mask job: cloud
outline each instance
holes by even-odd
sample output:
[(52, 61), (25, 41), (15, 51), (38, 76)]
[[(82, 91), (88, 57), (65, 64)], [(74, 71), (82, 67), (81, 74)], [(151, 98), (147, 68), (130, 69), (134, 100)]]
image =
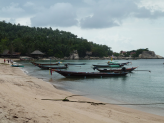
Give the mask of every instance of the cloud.
[(113, 19), (105, 18), (107, 19), (103, 19), (100, 17), (96, 16), (90, 17), (91, 16), (87, 17), (86, 18), (81, 20), (81, 27), (84, 28), (105, 28), (109, 27), (118, 26), (119, 24)]
[[(13, 2), (9, 2), (6, 6), (5, 1), (3, 4), (5, 5), (0, 7), (0, 11), (1, 19), (6, 21), (8, 22), (15, 23), (17, 23), (15, 24), (20, 23), (24, 25), (28, 24), (29, 26), (30, 22), (29, 21), (30, 17), (32, 17), (34, 13), (36, 13), (35, 9), (34, 8), (36, 7), (34, 3), (31, 2), (23, 3), (16, 1), (19, 3)], [(26, 22), (23, 22), (24, 21)]]
[(31, 2), (27, 2), (22, 6), (27, 7), (34, 7), (35, 4)]
[(45, 26), (68, 27), (75, 26), (80, 27), (83, 29), (95, 29), (108, 28), (122, 26), (125, 21), (129, 18), (150, 19), (154, 20), (164, 16), (164, 4), (163, 0), (107, 0), (79, 0), (81, 1), (73, 0), (63, 0), (62, 4), (60, 0), (51, 0), (47, 2), (43, 0), (27, 1), (28, 0), (21, 1), (23, 0), (19, 0), (13, 1), (7, 0), (5, 1), (0, 3), (0, 12), (1, 18), (6, 18), (9, 20), (17, 20), (23, 18), (29, 18), (31, 22), (31, 26)]
[(134, 14), (135, 17), (140, 18), (154, 19), (156, 19), (160, 17), (164, 17), (164, 12), (163, 12), (159, 10), (153, 11), (149, 10), (144, 7), (141, 8), (136, 12)]
[(24, 13), (24, 11), (21, 7), (20, 8), (18, 3), (17, 3), (11, 3), (9, 6), (3, 7), (0, 9), (1, 18), (3, 15), (3, 18), (7, 17), (5, 18), (9, 17), (12, 18), (16, 18), (20, 16), (20, 15)]
[(34, 17), (32, 18), (31, 19), (32, 26), (50, 26), (48, 25), (55, 26), (59, 26), (63, 27), (63, 26), (65, 27), (70, 26), (77, 25), (78, 21), (76, 19), (76, 15), (75, 10), (74, 10), (72, 5), (69, 3), (58, 3), (52, 6), (48, 9), (46, 9), (43, 11), (42, 11)]
[[(121, 25), (124, 19), (131, 17), (143, 19), (155, 19), (160, 17), (164, 17), (164, 12), (160, 10), (156, 10), (152, 11), (144, 6), (140, 7), (138, 4), (140, 4), (141, 4), (139, 0), (134, 1), (130, 0), (103, 0), (96, 2), (96, 3), (92, 0), (89, 2), (85, 2), (92, 7), (92, 12), (91, 10), (90, 15), (85, 17), (80, 20), (80, 24), (82, 28), (107, 28)], [(91, 5), (93, 2), (93, 6)], [(139, 3), (137, 4), (135, 3)]]
[(140, 3), (140, 5), (138, 6), (144, 7), (152, 11), (157, 11), (155, 10), (163, 11), (164, 13), (164, 1), (162, 0), (141, 0)]

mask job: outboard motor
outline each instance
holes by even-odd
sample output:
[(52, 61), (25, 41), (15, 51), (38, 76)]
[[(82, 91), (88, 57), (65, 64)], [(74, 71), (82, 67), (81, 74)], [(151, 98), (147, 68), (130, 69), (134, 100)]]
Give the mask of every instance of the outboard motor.
[(92, 68), (94, 69), (94, 70), (98, 68), (96, 66)]
[(63, 64), (67, 67), (68, 67), (68, 64)]
[(125, 73), (126, 69), (125, 66), (124, 68), (123, 66), (122, 71), (124, 71)]

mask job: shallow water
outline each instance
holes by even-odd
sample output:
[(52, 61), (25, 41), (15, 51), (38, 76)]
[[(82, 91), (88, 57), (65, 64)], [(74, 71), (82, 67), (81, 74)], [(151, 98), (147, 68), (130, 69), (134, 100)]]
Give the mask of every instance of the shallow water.
[[(139, 67), (135, 70), (148, 70), (146, 71), (135, 71), (130, 73), (123, 77), (118, 77), (96, 78), (66, 78), (54, 72), (52, 76), (49, 74), (49, 70), (42, 70), (28, 62), (21, 62), (25, 67), (21, 69), (27, 73), (27, 74), (44, 80), (49, 82), (53, 84), (57, 87), (71, 92), (75, 94), (81, 94), (86, 96), (92, 98), (108, 103), (116, 104), (127, 107), (133, 108), (147, 112), (159, 115), (164, 116), (164, 64), (163, 66), (164, 60), (162, 59), (144, 59), (142, 60), (130, 60), (129, 61), (133, 63), (128, 65), (124, 67)], [(108, 60), (67, 60), (61, 61), (62, 63), (61, 65), (65, 63), (86, 63), (86, 65), (70, 65), (67, 70), (72, 71), (81, 71), (85, 72), (94, 71), (91, 66), (94, 64), (107, 64)], [(125, 62), (129, 60), (119, 60), (120, 61), (115, 61), (120, 63)], [(37, 61), (43, 63), (47, 62), (50, 63), (50, 61)], [(51, 60), (51, 63), (58, 62)]]

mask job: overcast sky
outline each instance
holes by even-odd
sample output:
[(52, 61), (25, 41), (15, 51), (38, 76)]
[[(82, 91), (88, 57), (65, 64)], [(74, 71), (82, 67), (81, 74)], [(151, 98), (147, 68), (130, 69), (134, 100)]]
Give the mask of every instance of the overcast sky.
[(152, 51), (154, 51), (158, 55), (164, 56), (164, 0), (0, 0), (0, 21), (4, 21), (17, 24), (26, 25), (32, 27), (51, 27), (54, 29), (58, 28), (60, 30), (68, 31), (78, 36), (98, 44), (104, 44), (112, 48), (113, 51), (115, 52), (135, 50), (142, 48), (147, 48)]

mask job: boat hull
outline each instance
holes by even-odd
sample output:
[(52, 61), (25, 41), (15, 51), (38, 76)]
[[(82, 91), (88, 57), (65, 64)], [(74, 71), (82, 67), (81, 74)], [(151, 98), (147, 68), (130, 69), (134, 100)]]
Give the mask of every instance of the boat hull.
[(127, 72), (113, 73), (115, 72), (106, 73), (108, 72), (101, 73), (103, 72), (76, 72), (66, 71), (56, 70), (52, 70), (66, 77), (85, 77), (83, 78), (90, 77), (111, 77), (120, 76), (124, 76), (128, 73)]
[[(120, 72), (124, 70), (120, 69), (97, 69), (98, 71), (103, 72)], [(131, 68), (126, 68), (125, 71), (127, 72), (131, 72), (137, 68), (138, 67), (133, 67)]]
[(51, 65), (59, 65), (59, 63), (51, 64), (43, 64), (39, 63), (31, 62), (33, 65), (38, 66)]
[(130, 63), (131, 62), (121, 63), (109, 62), (106, 64), (111, 65), (126, 65)]
[(85, 65), (87, 63), (67, 63), (67, 65)]
[(108, 68), (106, 67), (111, 68), (119, 68), (125, 65), (120, 65), (122, 64), (118, 65), (94, 65), (92, 66), (97, 67), (101, 68), (99, 67), (104, 68)]
[(11, 65), (11, 67), (25, 67), (22, 65)]
[(65, 66), (37, 66), (40, 68), (45, 70), (54, 69), (67, 69), (69, 67)]

